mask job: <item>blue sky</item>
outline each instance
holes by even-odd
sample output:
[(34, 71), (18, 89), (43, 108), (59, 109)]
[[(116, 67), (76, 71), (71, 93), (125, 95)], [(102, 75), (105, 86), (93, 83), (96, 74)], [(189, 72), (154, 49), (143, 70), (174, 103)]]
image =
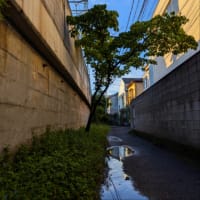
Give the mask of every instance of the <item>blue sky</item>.
[[(90, 8), (94, 6), (96, 4), (107, 4), (107, 8), (111, 10), (115, 10), (118, 11), (119, 15), (119, 25), (120, 31), (125, 31), (126, 29), (127, 24), (131, 9), (132, 7), (132, 12), (131, 14), (130, 21), (129, 25), (138, 19), (138, 18), (140, 14), (140, 20), (146, 20), (150, 18), (148, 17), (151, 17), (153, 9), (154, 9), (156, 4), (158, 0), (89, 0), (88, 3), (88, 7)], [(144, 9), (141, 8), (143, 7)], [(141, 10), (141, 14), (140, 12)]]
[[(120, 32), (123, 32), (129, 29), (130, 25), (139, 20), (147, 20), (151, 17), (156, 5), (158, 1), (159, 0), (88, 0), (88, 7), (90, 8), (94, 6), (96, 4), (107, 4), (107, 8), (110, 10), (116, 10), (119, 14), (119, 19), (118, 17), (119, 22), (119, 26)], [(119, 88), (120, 78), (119, 78), (115, 80), (115, 81), (108, 90), (107, 94), (112, 94), (117, 92)], [(131, 73), (123, 77), (142, 77), (144, 73), (140, 70), (131, 69)], [(92, 81), (92, 76), (91, 79)]]

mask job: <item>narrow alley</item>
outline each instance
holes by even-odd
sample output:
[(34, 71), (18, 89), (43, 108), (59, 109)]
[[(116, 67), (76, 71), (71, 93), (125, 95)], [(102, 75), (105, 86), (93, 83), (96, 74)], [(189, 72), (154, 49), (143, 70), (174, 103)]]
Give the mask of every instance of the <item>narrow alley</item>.
[[(200, 200), (200, 169), (198, 165), (188, 162), (186, 159), (182, 158), (176, 154), (165, 149), (162, 149), (141, 138), (128, 133), (129, 129), (128, 127), (112, 127), (108, 137), (110, 147), (111, 146), (126, 146), (133, 150), (133, 154), (128, 154), (128, 156), (118, 160), (121, 164), (125, 175), (124, 180), (132, 183), (132, 187), (127, 188), (125, 192), (119, 190), (121, 183), (119, 181), (115, 181), (115, 177), (112, 177), (112, 184), (107, 183), (107, 187), (104, 186), (102, 194), (102, 199), (108, 199), (141, 200), (145, 199), (154, 200)], [(114, 171), (119, 169), (113, 165), (113, 169), (110, 169), (109, 177), (113, 175)]]

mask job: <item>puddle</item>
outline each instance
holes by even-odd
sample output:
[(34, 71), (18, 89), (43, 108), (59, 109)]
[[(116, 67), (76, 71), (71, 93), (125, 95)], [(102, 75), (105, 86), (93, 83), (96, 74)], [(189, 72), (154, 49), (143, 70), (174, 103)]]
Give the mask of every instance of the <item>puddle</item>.
[(131, 147), (125, 146), (113, 146), (108, 148), (109, 155), (106, 159), (106, 160), (108, 167), (107, 177), (104, 184), (102, 185), (101, 190), (101, 200), (114, 200), (112, 199), (119, 200), (131, 199), (136, 200), (148, 200), (148, 198), (144, 196), (138, 191), (134, 188), (133, 181), (124, 171), (123, 167), (123, 163), (122, 161), (125, 157), (133, 155), (134, 151)]
[(118, 142), (122, 142), (122, 139), (118, 137), (114, 136), (108, 136), (108, 141)]
[(119, 159), (117, 160), (122, 160), (123, 158), (133, 155), (134, 151), (131, 147), (123, 145), (124, 146), (114, 146), (107, 148), (109, 155), (113, 157)]

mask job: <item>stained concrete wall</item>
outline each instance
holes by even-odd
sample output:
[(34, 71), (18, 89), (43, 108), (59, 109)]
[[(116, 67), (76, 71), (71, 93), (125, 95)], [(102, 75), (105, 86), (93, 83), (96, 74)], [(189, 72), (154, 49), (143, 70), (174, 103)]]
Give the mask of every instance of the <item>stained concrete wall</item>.
[(166, 138), (177, 142), (183, 144), (191, 146), (196, 148), (200, 148), (200, 51), (165, 77), (144, 92), (133, 101), (131, 105), (131, 125), (133, 129), (153, 135), (162, 138)]
[(30, 140), (33, 134), (42, 134), (48, 126), (53, 129), (68, 128), (77, 128), (85, 125), (89, 114), (90, 100), (90, 90), (88, 73), (81, 54), (81, 50), (74, 47), (74, 40), (69, 37), (67, 27), (65, 23), (65, 17), (70, 11), (66, 0), (18, 0), (9, 2), (4, 21), (0, 21), (0, 151), (3, 147), (8, 145), (13, 148), (22, 143)]

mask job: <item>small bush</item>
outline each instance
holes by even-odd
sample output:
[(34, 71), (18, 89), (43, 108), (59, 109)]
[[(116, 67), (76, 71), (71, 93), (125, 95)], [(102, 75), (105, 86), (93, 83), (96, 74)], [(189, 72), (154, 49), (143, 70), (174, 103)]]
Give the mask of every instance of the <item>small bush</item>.
[(90, 200), (99, 199), (99, 191), (101, 183), (103, 179), (103, 174), (105, 162), (104, 161), (106, 150), (106, 134), (108, 131), (108, 127), (98, 125), (100, 126), (92, 126), (91, 130), (89, 134), (85, 133), (83, 129), (77, 130), (79, 131), (70, 130), (55, 132), (47, 132), (39, 138), (37, 137), (33, 138), (32, 146), (21, 146), (13, 158), (10, 160), (7, 152), (0, 158), (0, 199), (4, 200), (9, 199), (16, 199), (23, 200), (28, 199), (35, 200), (56, 199), (60, 200), (65, 199), (79, 199)]

